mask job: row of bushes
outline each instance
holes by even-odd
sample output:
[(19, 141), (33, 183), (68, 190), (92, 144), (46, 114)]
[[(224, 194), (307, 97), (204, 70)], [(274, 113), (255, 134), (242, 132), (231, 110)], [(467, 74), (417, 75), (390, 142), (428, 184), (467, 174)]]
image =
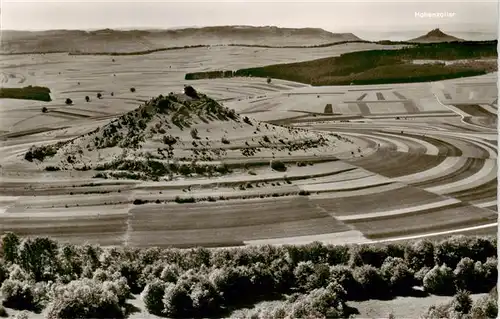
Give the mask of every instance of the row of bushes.
[[(403, 244), (335, 246), (317, 243), (301, 246), (263, 246), (212, 250), (201, 248), (187, 250), (151, 248), (147, 249), (115, 248), (104, 249), (98, 246), (86, 245), (81, 246), (61, 245), (47, 238), (21, 239), (11, 233), (2, 236), (2, 258), (0, 262), (0, 283), (5, 305), (13, 308), (40, 310), (48, 305), (52, 318), (120, 317), (129, 292), (135, 294), (141, 293), (149, 312), (172, 317), (223, 316), (241, 307), (261, 301), (294, 295), (300, 296), (278, 311), (293, 314), (309, 314), (317, 308), (311, 307), (324, 298), (330, 300), (321, 315), (337, 312), (343, 315), (343, 306), (347, 300), (379, 299), (411, 294), (414, 286), (422, 286), (427, 293), (451, 295), (462, 289), (474, 292), (487, 292), (495, 286), (497, 279), (496, 238), (466, 237), (453, 237), (436, 243), (426, 240)], [(83, 292), (75, 287), (86, 287)]]

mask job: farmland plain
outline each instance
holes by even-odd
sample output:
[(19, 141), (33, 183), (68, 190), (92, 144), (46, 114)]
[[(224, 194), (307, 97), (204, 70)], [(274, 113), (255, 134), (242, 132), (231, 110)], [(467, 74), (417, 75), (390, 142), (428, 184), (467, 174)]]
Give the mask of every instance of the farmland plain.
[[(330, 243), (356, 243), (400, 240), (462, 233), (495, 234), (497, 229), (497, 74), (426, 83), (313, 87), (305, 84), (274, 79), (268, 84), (263, 78), (242, 78), (184, 81), (185, 73), (225, 69), (233, 69), (335, 56), (348, 52), (391, 47), (367, 43), (354, 43), (325, 48), (291, 49), (236, 47), (195, 48), (154, 53), (146, 56), (80, 56), (59, 54), (3, 56), (1, 63), (0, 83), (6, 87), (44, 86), (51, 89), (52, 102), (2, 99), (0, 105), (0, 234), (12, 230), (21, 235), (46, 235), (76, 243), (87, 241), (103, 245), (160, 246), (233, 246), (251, 244), (305, 243), (317, 240)], [(270, 125), (257, 134), (251, 127), (215, 122), (197, 126), (201, 136), (213, 145), (224, 136), (239, 149), (254, 139), (268, 135), (276, 146), (282, 130), (293, 130), (335, 137), (331, 148), (288, 151), (270, 149), (250, 157), (229, 150), (225, 161), (234, 163), (269, 162), (276, 158), (286, 163), (287, 172), (278, 172), (265, 165), (235, 171), (231, 174), (211, 179), (198, 177), (161, 181), (118, 180), (93, 178), (95, 171), (46, 171), (44, 163), (24, 161), (24, 154), (33, 145), (43, 145), (77, 137), (104, 125), (158, 95), (181, 91), (185, 83), (244, 116)], [(176, 195), (200, 200), (194, 203), (174, 203)], [(187, 141), (190, 133), (178, 131), (178, 135)], [(332, 113), (325, 113), (326, 104), (332, 104)], [(133, 205), (136, 199), (147, 201), (142, 205)], [(72, 105), (64, 104), (67, 97), (73, 101)], [(216, 198), (214, 202), (201, 199)], [(313, 164), (301, 166), (297, 162)]]

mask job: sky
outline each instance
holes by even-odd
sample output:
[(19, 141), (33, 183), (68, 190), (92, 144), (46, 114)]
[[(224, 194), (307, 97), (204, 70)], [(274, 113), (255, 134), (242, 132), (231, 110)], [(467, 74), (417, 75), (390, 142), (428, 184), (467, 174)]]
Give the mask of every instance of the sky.
[[(318, 27), (334, 32), (346, 32), (360, 30), (397, 31), (408, 30), (428, 30), (439, 27), (443, 30), (463, 30), (482, 29), (497, 30), (498, 14), (498, 2), (494, 0), (478, 1), (444, 1), (438, 2), (427, 0), (392, 0), (381, 1), (365, 0), (352, 1), (346, 0), (340, 1), (336, 0), (311, 2), (287, 0), (269, 1), (256, 0), (192, 1), (139, 1), (56, 0), (50, 1), (44, 0), (1, 0), (0, 8), (1, 28), (11, 30), (79, 29), (83, 30), (107, 28), (156, 28), (161, 29), (179, 27), (222, 25), (273, 25), (283, 27)], [(416, 12), (423, 13), (442, 12), (444, 17), (434, 17), (428, 18), (416, 16)]]

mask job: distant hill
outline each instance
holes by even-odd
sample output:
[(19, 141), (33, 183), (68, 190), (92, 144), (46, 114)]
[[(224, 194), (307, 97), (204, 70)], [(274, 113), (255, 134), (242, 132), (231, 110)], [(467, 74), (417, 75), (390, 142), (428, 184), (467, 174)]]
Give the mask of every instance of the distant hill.
[(442, 42), (464, 41), (464, 40), (444, 33), (438, 28), (433, 30), (422, 36), (409, 40), (409, 42), (423, 43)]
[(360, 39), (351, 33), (332, 33), (319, 28), (282, 28), (271, 26), (256, 27), (252, 26), (216, 26), (214, 27), (191, 28), (160, 30), (120, 30), (106, 29), (90, 31), (74, 30), (24, 31), (14, 31), (6, 30), (2, 32), (1, 47), (1, 53), (40, 52), (83, 52), (87, 53), (96, 52), (128, 52), (153, 50), (162, 48), (197, 45), (236, 44), (282, 46), (297, 45), (306, 46), (348, 41), (359, 41)]

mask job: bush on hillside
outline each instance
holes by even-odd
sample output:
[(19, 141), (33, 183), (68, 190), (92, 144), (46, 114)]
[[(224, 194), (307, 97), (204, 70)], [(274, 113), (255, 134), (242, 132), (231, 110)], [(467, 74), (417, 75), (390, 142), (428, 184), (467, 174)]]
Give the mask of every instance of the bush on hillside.
[(90, 97), (89, 96), (85, 96), (85, 100), (86, 102), (90, 102)]
[(430, 240), (426, 239), (422, 239), (410, 244), (406, 245), (404, 252), (404, 257), (411, 269), (417, 271), (425, 267), (433, 268), (435, 264), (434, 257), (434, 244)]
[(5, 261), (10, 263), (14, 263), (17, 261), (18, 255), (18, 249), (20, 242), (20, 240), (18, 236), (11, 232), (6, 232), (1, 238), (1, 245), (3, 252), (3, 257)]
[(440, 295), (446, 295), (450, 296), (454, 294), (456, 290), (455, 281), (455, 277), (452, 269), (444, 264), (440, 266), (437, 265), (428, 272), (425, 276), (423, 280), (423, 286), (426, 291), (433, 294)]
[(372, 245), (368, 244), (369, 245), (355, 245), (351, 247), (349, 265), (351, 266), (355, 266), (370, 265), (376, 268), (380, 268), (388, 256), (387, 251), (385, 247), (381, 246)]
[(5, 318), (9, 317), (9, 316), (4, 306), (2, 305), (0, 305), (0, 317)]
[(425, 276), (425, 275), (432, 269), (426, 266), (424, 267), (423, 267), (414, 274), (415, 284), (416, 285), (422, 286), (423, 284), (423, 280)]
[(490, 291), (494, 287), (496, 287), (498, 278), (498, 274), (497, 265), (498, 265), (497, 258), (491, 258), (491, 257), (486, 260), (486, 262), (482, 263), (478, 260), (474, 265), (474, 272), (476, 281), (473, 286), (476, 287), (478, 292), (483, 292)]
[(53, 261), (57, 259), (58, 244), (54, 240), (44, 237), (39, 237), (35, 238), (24, 238), (19, 247), (19, 263), (23, 269), (32, 274), (33, 274), (35, 281), (49, 280), (54, 279), (57, 272), (57, 265), (55, 265)]
[(272, 160), (274, 161), (271, 161), (271, 168), (276, 171), (283, 172), (287, 170), (287, 169), (284, 163), (280, 161), (276, 160)]
[(496, 288), (486, 296), (479, 298), (473, 305), (471, 309), (470, 313), (474, 319), (485, 318), (498, 318), (498, 296), (496, 292)]
[(130, 87), (130, 92), (134, 93), (135, 91), (136, 93), (136, 90), (133, 86), (131, 89)]
[(9, 278), (9, 272), (7, 267), (1, 259), (0, 260), (0, 287), (4, 280), (7, 280), (5, 279)]
[(24, 311), (21, 311), (17, 313), (16, 314), (16, 315), (11, 318), (15, 319), (29, 319), (30, 317), (30, 312), (26, 310), (22, 310)]
[(148, 312), (155, 315), (161, 315), (163, 312), (164, 306), (163, 302), (163, 298), (165, 294), (165, 290), (168, 284), (158, 279), (157, 279), (147, 284), (145, 288), (141, 294), (141, 297), (145, 304), (145, 306)]
[(354, 268), (353, 272), (353, 276), (358, 283), (360, 288), (358, 298), (362, 300), (365, 299), (387, 298), (389, 290), (389, 285), (382, 276), (378, 269), (370, 265), (364, 265)]
[(458, 290), (456, 294), (453, 297), (452, 302), (451, 300), (451, 305), (454, 310), (459, 313), (468, 314), (470, 311), (472, 307), (473, 302), (469, 292), (464, 290)]
[(42, 107), (42, 113), (47, 113), (48, 111), (47, 107)]
[(388, 283), (393, 295), (404, 295), (410, 293), (415, 283), (414, 274), (407, 264), (404, 259), (396, 257), (387, 257), (382, 265), (380, 270), (382, 275)]
[(362, 299), (362, 296), (359, 295), (360, 286), (353, 276), (353, 269), (347, 266), (343, 265), (336, 265), (330, 267), (330, 282), (336, 282), (345, 289), (347, 300), (353, 300)]
[(200, 139), (200, 137), (198, 135), (198, 130), (196, 128), (192, 128), (194, 129), (191, 129), (190, 134), (193, 139)]
[(182, 270), (177, 264), (172, 264), (170, 263), (165, 265), (165, 266), (161, 272), (160, 278), (165, 282), (176, 283), (178, 279), (181, 274)]
[(72, 105), (73, 103), (73, 101), (69, 98), (68, 97), (65, 101), (65, 104), (68, 105)]
[(328, 284), (330, 276), (330, 269), (328, 264), (315, 264), (311, 261), (306, 261), (308, 262), (301, 261), (295, 268), (293, 272), (295, 277), (295, 282), (296, 286), (304, 292), (309, 292), (315, 289), (319, 288), (324, 287)]
[(461, 259), (454, 271), (455, 282), (457, 289), (466, 290), (472, 292), (478, 292), (479, 288), (478, 284), (480, 279), (481, 279), (479, 275), (476, 271), (476, 269), (480, 270), (480, 267), (476, 268), (473, 260), (467, 257)]
[(332, 114), (333, 112), (332, 104), (327, 104), (324, 109), (324, 113), (327, 114)]
[(459, 261), (463, 258), (468, 257), (475, 261), (485, 262), (487, 258), (496, 256), (496, 247), (491, 240), (488, 240), (484, 238), (476, 237), (468, 237), (461, 235), (460, 236), (456, 236), (443, 240), (435, 245), (434, 255), (435, 263), (439, 265), (446, 263), (450, 268), (455, 268)]
[(325, 287), (313, 290), (309, 294), (302, 296), (295, 300), (291, 306), (287, 317), (296, 318), (341, 318), (346, 316), (346, 308), (345, 292), (340, 285), (334, 282)]
[(35, 302), (35, 294), (34, 287), (33, 283), (24, 281), (15, 280), (7, 279), (2, 284), (0, 289), (3, 300), (3, 305), (7, 307), (19, 310), (33, 310), (37, 309), (37, 305)]
[(48, 307), (46, 318), (51, 319), (94, 318), (124, 318), (124, 314), (119, 303), (119, 299), (113, 290), (111, 285), (105, 285), (102, 283), (87, 279), (73, 281), (66, 285), (62, 285), (55, 288), (53, 299)]

